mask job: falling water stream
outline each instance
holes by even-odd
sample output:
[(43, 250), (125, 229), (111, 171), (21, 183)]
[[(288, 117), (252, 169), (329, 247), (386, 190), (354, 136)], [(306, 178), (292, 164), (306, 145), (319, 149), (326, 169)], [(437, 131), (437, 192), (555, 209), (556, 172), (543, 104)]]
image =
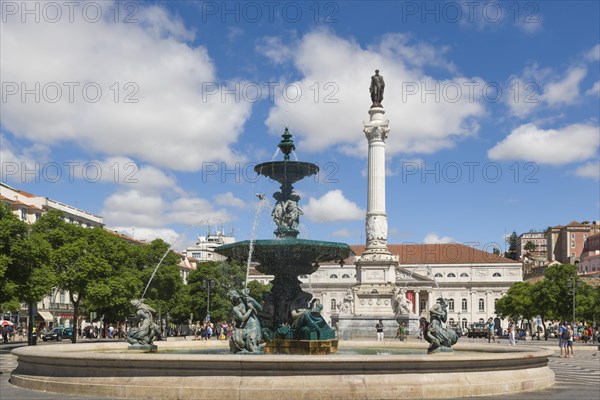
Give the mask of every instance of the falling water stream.
[(274, 153), (271, 159), (272, 162), (278, 154), (279, 154), (280, 150), (281, 149), (277, 148)]
[(253, 221), (250, 238), (249, 247), (249, 252), (247, 262), (246, 278), (245, 283), (245, 288), (247, 289), (249, 278), (249, 274), (254, 246), (254, 242), (256, 238), (256, 233), (259, 221), (260, 214), (264, 208), (268, 207), (270, 204), (264, 194), (257, 194), (259, 201), (257, 205)]

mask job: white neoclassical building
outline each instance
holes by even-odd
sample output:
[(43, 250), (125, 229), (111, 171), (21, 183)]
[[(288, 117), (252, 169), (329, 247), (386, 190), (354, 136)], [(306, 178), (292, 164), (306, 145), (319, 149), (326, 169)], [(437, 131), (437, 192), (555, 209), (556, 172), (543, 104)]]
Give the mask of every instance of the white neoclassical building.
[[(304, 289), (320, 299), (324, 307), (322, 315), (334, 324), (339, 317), (344, 299), (375, 304), (384, 308), (389, 308), (389, 314), (394, 315), (389, 291), (406, 290), (406, 296), (413, 304), (413, 311), (417, 316), (429, 318), (428, 312), (439, 296), (449, 300), (448, 317), (450, 323), (460, 323), (465, 328), (471, 323), (485, 321), (490, 317), (496, 318), (495, 302), (506, 293), (512, 284), (522, 281), (522, 265), (518, 262), (457, 243), (445, 244), (413, 244), (387, 245), (391, 254), (398, 257), (399, 265), (393, 270), (372, 271), (378, 276), (363, 276), (361, 286), (355, 263), (365, 249), (364, 245), (351, 246), (357, 255), (338, 263), (323, 263), (313, 275), (301, 277)], [(373, 280), (372, 297), (356, 296), (358, 290), (364, 286), (365, 281)], [(369, 304), (355, 305), (350, 306), (350, 312), (356, 315), (357, 310), (363, 309)]]

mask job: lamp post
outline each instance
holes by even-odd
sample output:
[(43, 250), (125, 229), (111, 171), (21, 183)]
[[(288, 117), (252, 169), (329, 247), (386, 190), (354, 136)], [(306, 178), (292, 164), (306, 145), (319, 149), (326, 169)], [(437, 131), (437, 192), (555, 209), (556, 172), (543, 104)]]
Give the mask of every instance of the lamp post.
[(575, 317), (576, 299), (576, 290), (578, 287), (581, 288), (581, 281), (575, 276), (576, 277), (567, 279), (567, 286), (572, 289), (572, 324), (576, 323)]
[(207, 300), (206, 319), (205, 317), (206, 322), (210, 322), (210, 290), (215, 288), (214, 287), (214, 281), (208, 278), (205, 282), (205, 286), (207, 290)]

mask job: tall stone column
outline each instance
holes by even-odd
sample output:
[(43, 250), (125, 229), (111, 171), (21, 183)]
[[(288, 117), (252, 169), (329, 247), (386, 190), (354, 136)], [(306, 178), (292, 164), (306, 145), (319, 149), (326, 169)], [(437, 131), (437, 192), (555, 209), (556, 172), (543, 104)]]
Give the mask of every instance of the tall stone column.
[(385, 144), (389, 131), (389, 121), (384, 119), (385, 110), (379, 106), (373, 106), (368, 111), (370, 118), (368, 122), (364, 122), (364, 132), (368, 142), (368, 172), (366, 230), (366, 249), (356, 263), (358, 285), (353, 288), (355, 295), (356, 313), (374, 318), (394, 318), (393, 300), (396, 289), (396, 269), (398, 265), (398, 256), (390, 253), (387, 246), (387, 233), (388, 229), (386, 210), (385, 175)]
[(370, 120), (364, 123), (364, 132), (368, 141), (368, 196), (366, 222), (366, 249), (362, 256), (363, 261), (391, 259), (391, 255), (387, 247), (387, 232), (388, 228), (386, 210), (385, 169), (385, 144), (389, 131), (389, 121), (384, 119), (385, 110), (381, 107), (374, 107), (369, 110)]

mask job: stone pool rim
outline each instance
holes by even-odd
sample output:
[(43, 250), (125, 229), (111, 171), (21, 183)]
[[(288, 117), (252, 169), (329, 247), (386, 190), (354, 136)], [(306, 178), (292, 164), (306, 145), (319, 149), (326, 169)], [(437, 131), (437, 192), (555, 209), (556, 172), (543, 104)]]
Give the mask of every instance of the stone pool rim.
[[(466, 397), (520, 392), (543, 389), (554, 385), (554, 373), (548, 366), (548, 359), (555, 352), (544, 348), (524, 346), (495, 346), (467, 343), (454, 346), (455, 350), (469, 350), (468, 354), (462, 352), (415, 355), (324, 355), (318, 356), (296, 355), (233, 355), (148, 353), (126, 352), (127, 344), (122, 342), (103, 343), (63, 344), (17, 348), (12, 351), (18, 358), (18, 366), (11, 376), (10, 383), (26, 388), (59, 393), (80, 394), (121, 398), (203, 399), (201, 392), (211, 392), (205, 398), (270, 399), (289, 397), (334, 399), (351, 398), (369, 399)], [(413, 343), (362, 341), (340, 341), (340, 348), (368, 347), (381, 349), (396, 348), (426, 349), (427, 343)], [(200, 343), (188, 341), (172, 342), (157, 342), (159, 349), (225, 347), (227, 342)]]

